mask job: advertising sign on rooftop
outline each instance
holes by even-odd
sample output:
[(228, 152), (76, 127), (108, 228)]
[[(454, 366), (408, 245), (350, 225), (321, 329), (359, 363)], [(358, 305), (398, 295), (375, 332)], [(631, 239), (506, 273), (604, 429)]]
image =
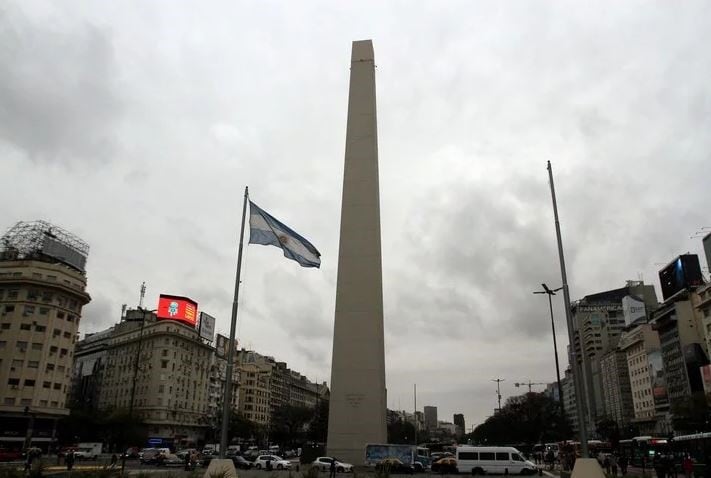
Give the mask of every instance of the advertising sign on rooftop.
[(212, 316), (203, 312), (200, 313), (199, 336), (211, 342), (214, 340), (215, 328), (216, 319)]
[(178, 321), (190, 326), (195, 327), (197, 319), (197, 308), (198, 304), (194, 301), (186, 297), (161, 294), (159, 298), (158, 308), (156, 315), (159, 320), (173, 320)]

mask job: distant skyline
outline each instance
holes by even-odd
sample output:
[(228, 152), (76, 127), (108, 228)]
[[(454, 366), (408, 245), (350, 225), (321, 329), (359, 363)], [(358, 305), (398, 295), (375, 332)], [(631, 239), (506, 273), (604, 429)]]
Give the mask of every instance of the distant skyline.
[[(373, 38), (376, 57), (387, 392), (390, 409), (413, 410), (413, 383), (417, 384), (419, 408), (435, 404), (441, 417), (463, 412), (468, 427), (482, 422), (497, 407), (494, 378), (501, 377), (503, 398), (523, 392), (514, 382), (552, 382), (556, 377), (546, 297), (531, 294), (544, 282), (558, 288), (560, 279), (545, 161), (553, 164), (572, 300), (642, 278), (661, 294), (656, 272), (680, 253), (697, 253), (705, 265), (698, 229), (710, 226), (711, 128), (711, 5), (701, 1), (675, 3), (631, 1), (506, 3), (496, 2), (223, 2), (34, 2), (6, 1), (0, 16), (0, 178), (0, 231), (22, 220), (47, 219), (90, 243), (87, 279), (92, 301), (85, 309), (81, 333), (101, 330), (119, 320), (122, 304), (137, 306), (141, 282), (147, 283), (146, 306), (153, 308), (160, 293), (188, 296), (217, 319), (217, 332), (228, 332), (243, 189), (248, 184), (253, 201), (307, 238), (321, 253), (322, 269), (303, 269), (273, 248), (247, 246), (244, 257), (238, 335), (241, 345), (278, 358), (315, 381), (330, 381), (330, 372), (351, 40)], [(554, 299), (561, 367), (566, 365), (567, 336), (561, 298)]]

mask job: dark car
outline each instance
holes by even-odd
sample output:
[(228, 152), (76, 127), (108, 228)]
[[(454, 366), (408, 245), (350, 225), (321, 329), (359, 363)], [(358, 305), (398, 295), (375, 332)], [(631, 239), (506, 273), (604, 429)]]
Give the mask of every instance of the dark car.
[(241, 469), (248, 469), (252, 468), (253, 464), (253, 463), (244, 458), (243, 456), (239, 455), (234, 455), (230, 457), (232, 460), (236, 468)]
[(432, 472), (449, 473), (457, 473), (458, 469), (456, 459), (452, 457), (443, 457), (438, 460), (432, 463), (431, 468)]
[(404, 463), (398, 459), (394, 458), (387, 458), (376, 464), (376, 470), (383, 471), (387, 473), (398, 474), (414, 474), (414, 466)]
[(0, 449), (0, 462), (21, 461), (23, 458), (23, 454), (21, 450)]

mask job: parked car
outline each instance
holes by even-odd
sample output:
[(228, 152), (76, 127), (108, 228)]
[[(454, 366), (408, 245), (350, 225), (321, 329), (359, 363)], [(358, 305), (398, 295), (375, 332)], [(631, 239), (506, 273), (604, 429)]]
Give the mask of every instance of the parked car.
[(98, 460), (98, 454), (92, 452), (92, 450), (84, 448), (82, 449), (78, 449), (74, 451), (74, 456), (75, 460)]
[(155, 464), (160, 454), (169, 454), (170, 450), (167, 448), (144, 448), (139, 455), (139, 459), (141, 464)]
[(136, 447), (130, 447), (125, 451), (125, 455), (127, 459), (132, 459), (139, 458), (140, 450), (141, 452), (140, 448)]
[(376, 464), (376, 470), (396, 474), (414, 474), (414, 468), (412, 465), (403, 463), (401, 460), (394, 458), (386, 458)]
[(191, 455), (194, 453), (198, 453), (197, 449), (193, 448), (186, 448), (188, 449), (183, 449), (176, 452), (175, 455), (179, 457), (180, 459), (184, 460), (186, 455)]
[(4, 449), (0, 449), (0, 462), (19, 461), (23, 460), (23, 455), (21, 450), (12, 450), (2, 448)]
[(272, 469), (280, 470), (285, 469), (290, 469), (292, 463), (276, 455), (259, 455), (254, 462), (254, 468), (259, 469), (268, 469), (267, 463), (268, 461)]
[(253, 463), (243, 457), (244, 456), (238, 455), (233, 455), (231, 458), (236, 468), (241, 469), (251, 469), (253, 465)]
[(436, 461), (432, 463), (431, 468), (432, 472), (449, 473), (456, 473), (458, 472), (456, 459), (452, 457), (447, 457), (445, 456)]
[[(321, 471), (330, 471), (331, 463), (333, 461), (333, 457), (318, 457), (312, 462), (312, 466), (317, 467)], [(336, 471), (340, 473), (353, 471), (353, 465), (348, 463), (341, 462), (336, 459)]]
[(165, 467), (174, 466), (183, 466), (185, 462), (184, 459), (179, 458), (176, 454), (166, 453), (161, 452), (156, 456), (155, 460), (156, 466), (167, 466)]

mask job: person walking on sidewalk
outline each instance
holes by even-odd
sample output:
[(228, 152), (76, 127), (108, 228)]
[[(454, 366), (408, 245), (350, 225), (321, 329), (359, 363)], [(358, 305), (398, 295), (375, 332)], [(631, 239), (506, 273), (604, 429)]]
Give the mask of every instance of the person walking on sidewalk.
[(623, 453), (620, 457), (619, 460), (619, 464), (621, 472), (621, 473), (623, 477), (627, 475), (628, 461), (627, 455)]
[(694, 469), (694, 466), (693, 461), (689, 455), (687, 454), (682, 461), (682, 468), (684, 472), (686, 478), (692, 478)]

